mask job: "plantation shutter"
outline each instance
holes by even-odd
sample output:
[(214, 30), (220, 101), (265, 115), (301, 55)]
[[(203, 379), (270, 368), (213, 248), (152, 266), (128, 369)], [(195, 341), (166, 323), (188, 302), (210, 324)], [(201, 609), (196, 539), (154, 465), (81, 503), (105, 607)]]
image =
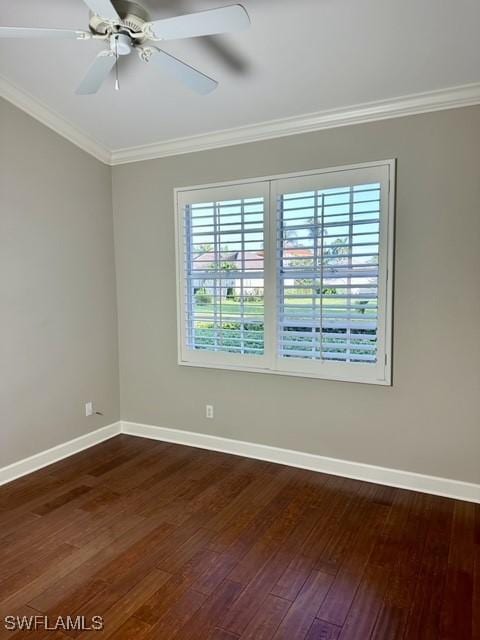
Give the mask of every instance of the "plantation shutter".
[(389, 275), (393, 266), (393, 194), (394, 160), (340, 168), (206, 187), (178, 189), (176, 226), (177, 248), (179, 364), (236, 369), (390, 385), (392, 281)]
[(380, 308), (385, 298), (385, 291), (380, 277), (385, 261), (381, 251), (381, 232), (384, 183), (369, 170), (362, 181), (362, 171), (355, 171), (280, 181), (277, 187), (277, 212), (276, 257), (278, 290), (277, 307), (277, 366), (292, 370), (311, 370), (313, 365), (339, 372), (342, 365), (349, 364), (378, 370), (379, 376), (383, 375), (385, 362), (384, 349), (385, 326)]
[(182, 302), (185, 328), (184, 339), (186, 351), (193, 352), (207, 361), (233, 363), (243, 360), (256, 360), (261, 366), (265, 351), (264, 308), (265, 274), (265, 213), (267, 202), (264, 183), (258, 185), (242, 186), (229, 190), (204, 190), (183, 204), (182, 239), (183, 243), (183, 268), (185, 283)]

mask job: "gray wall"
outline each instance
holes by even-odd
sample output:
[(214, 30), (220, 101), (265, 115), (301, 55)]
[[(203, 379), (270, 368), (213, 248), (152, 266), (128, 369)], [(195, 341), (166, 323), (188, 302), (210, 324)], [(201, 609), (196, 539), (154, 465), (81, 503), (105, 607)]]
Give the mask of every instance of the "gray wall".
[[(179, 428), (306, 451), (334, 457), (480, 483), (480, 106), (338, 129), (116, 167), (113, 172), (120, 348), (120, 372), (122, 419)], [(181, 367), (177, 366), (173, 187), (383, 159), (398, 157), (394, 363), (394, 384), (393, 388), (270, 375)], [(215, 404), (215, 420), (207, 421), (204, 417), (206, 402)]]
[[(480, 483), (480, 106), (327, 131), (117, 167), (113, 168), (113, 183), (120, 351), (120, 390), (123, 419), (208, 433), (363, 462)], [(394, 355), (394, 384), (392, 388), (290, 377), (182, 367), (177, 366), (173, 187), (390, 158), (398, 158)], [(4, 101), (0, 101), (0, 467), (119, 420), (117, 325), (110, 169)], [(93, 399), (105, 417), (84, 418), (84, 402)], [(205, 403), (215, 404), (215, 420), (204, 419)]]
[[(5, 101), (0, 100), (0, 467), (119, 420), (117, 332), (110, 169)], [(105, 417), (84, 418), (84, 402), (94, 400)]]

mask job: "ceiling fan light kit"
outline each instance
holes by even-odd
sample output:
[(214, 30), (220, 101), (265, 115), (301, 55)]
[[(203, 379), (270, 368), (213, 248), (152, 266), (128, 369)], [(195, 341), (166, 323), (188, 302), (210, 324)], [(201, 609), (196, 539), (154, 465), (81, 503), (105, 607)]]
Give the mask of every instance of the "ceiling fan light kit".
[[(80, 95), (90, 95), (96, 93), (113, 68), (118, 62), (119, 57), (130, 55), (135, 49), (141, 61), (150, 64), (161, 71), (168, 72), (188, 87), (202, 95), (209, 93), (219, 85), (216, 81), (152, 44), (167, 40), (172, 40), (234, 32), (248, 28), (250, 21), (248, 14), (243, 6), (237, 4), (190, 14), (152, 21), (148, 12), (139, 4), (125, 0), (83, 0), (91, 12), (88, 31), (77, 30), (18, 27), (0, 27), (0, 38), (43, 38), (88, 40), (93, 39), (106, 41), (108, 48), (98, 54), (87, 74), (75, 92)], [(116, 88), (118, 88), (118, 67)]]

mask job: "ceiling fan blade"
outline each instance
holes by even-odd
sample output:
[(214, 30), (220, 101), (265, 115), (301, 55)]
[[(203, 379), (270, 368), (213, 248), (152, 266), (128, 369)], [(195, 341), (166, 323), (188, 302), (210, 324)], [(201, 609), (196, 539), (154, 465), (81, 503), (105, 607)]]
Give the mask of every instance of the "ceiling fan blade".
[(116, 10), (110, 0), (84, 0), (85, 3), (95, 15), (99, 16), (108, 20), (116, 22), (120, 21), (120, 18)]
[(148, 36), (160, 40), (169, 40), (226, 33), (248, 28), (250, 21), (248, 14), (244, 7), (238, 4), (216, 9), (209, 10), (151, 22), (144, 27)]
[(155, 47), (148, 47), (147, 51), (149, 55), (145, 57), (141, 55), (142, 59), (155, 65), (158, 69), (167, 71), (173, 76), (189, 88), (204, 96), (211, 92), (218, 86), (218, 82), (171, 55)]
[(114, 53), (108, 50), (99, 53), (84, 79), (80, 84), (76, 91), (76, 94), (81, 95), (89, 95), (94, 94), (97, 92), (115, 64), (117, 59)]
[(76, 39), (83, 40), (90, 39), (93, 35), (89, 32), (78, 30), (54, 29), (19, 27), (0, 27), (0, 38), (42, 38), (65, 39)]

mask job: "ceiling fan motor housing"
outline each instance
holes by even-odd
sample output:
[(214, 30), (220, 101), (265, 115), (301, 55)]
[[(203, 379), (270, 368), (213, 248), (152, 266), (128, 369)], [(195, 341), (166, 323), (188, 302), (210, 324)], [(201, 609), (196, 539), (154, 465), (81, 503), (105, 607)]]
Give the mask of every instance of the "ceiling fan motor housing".
[(115, 33), (124, 34), (134, 40), (135, 43), (142, 43), (147, 39), (142, 29), (144, 24), (150, 22), (151, 18), (147, 11), (137, 3), (126, 0), (112, 0), (112, 3), (121, 19), (121, 23), (117, 24), (113, 24), (92, 13), (89, 24), (90, 29), (94, 34), (103, 35), (110, 33), (115, 34)]

